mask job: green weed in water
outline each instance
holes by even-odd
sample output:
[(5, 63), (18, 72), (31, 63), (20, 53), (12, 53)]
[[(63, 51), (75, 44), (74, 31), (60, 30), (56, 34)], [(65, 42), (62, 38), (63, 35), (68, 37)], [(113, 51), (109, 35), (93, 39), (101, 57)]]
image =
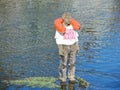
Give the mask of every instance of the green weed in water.
[(79, 82), (79, 86), (82, 87), (88, 88), (90, 84), (88, 83), (90, 82), (88, 82), (82, 78), (76, 77), (76, 78)]
[[(44, 87), (49, 88), (60, 88), (60, 86), (55, 83), (57, 79), (58, 78), (50, 77), (28, 77), (30, 78), (26, 78), (18, 80), (10, 80), (9, 83), (11, 85), (23, 85), (33, 87), (43, 87), (46, 88)], [(81, 87), (89, 88), (87, 87), (89, 87), (89, 82), (88, 82), (85, 80), (81, 78), (77, 77), (75, 78), (78, 80), (80, 88)], [(6, 80), (5, 82), (7, 82)]]
[(53, 88), (59, 88), (59, 86), (54, 82), (58, 79), (57, 78), (51, 77), (28, 77), (30, 78), (25, 78), (21, 80), (11, 80), (8, 82), (12, 85), (22, 85), (34, 87), (40, 87)]

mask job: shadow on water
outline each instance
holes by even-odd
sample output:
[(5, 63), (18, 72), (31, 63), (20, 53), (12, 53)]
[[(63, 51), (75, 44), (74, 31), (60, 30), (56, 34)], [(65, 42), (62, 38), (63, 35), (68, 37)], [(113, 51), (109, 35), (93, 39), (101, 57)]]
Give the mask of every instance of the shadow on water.
[[(7, 80), (22, 79), (28, 77), (32, 77), (43, 76), (50, 77), (48, 76), (58, 77), (58, 64), (59, 66), (57, 46), (55, 43), (54, 36), (55, 30), (53, 24), (54, 19), (60, 17), (63, 12), (67, 11), (71, 12), (74, 17), (81, 22), (82, 27), (79, 33), (79, 38), (81, 51), (77, 57), (76, 72), (76, 76), (84, 78), (91, 83), (89, 90), (119, 90), (120, 73), (118, 71), (118, 67), (120, 67), (119, 59), (120, 57), (120, 33), (119, 35), (120, 27), (120, 1), (118, 0), (61, 0), (57, 0), (59, 1), (53, 0), (0, 0), (0, 90), (14, 90), (18, 89), (22, 90), (26, 89), (41, 90), (45, 88), (31, 88), (26, 86), (7, 86), (7, 84), (2, 83), (3, 80)], [(78, 86), (72, 84), (68, 84), (65, 89), (71, 89), (79, 90)], [(61, 85), (61, 89), (65, 87), (65, 85)], [(46, 88), (44, 90), (50, 90)]]

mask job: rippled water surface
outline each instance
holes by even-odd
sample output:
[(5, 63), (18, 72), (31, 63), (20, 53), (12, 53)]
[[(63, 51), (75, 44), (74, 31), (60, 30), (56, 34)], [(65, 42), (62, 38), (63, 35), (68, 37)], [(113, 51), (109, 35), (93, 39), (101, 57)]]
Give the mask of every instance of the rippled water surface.
[[(120, 65), (120, 25), (120, 0), (0, 0), (0, 81), (7, 79), (9, 80), (14, 79), (18, 79), (27, 77), (44, 76), (49, 76), (58, 77), (58, 71), (59, 59), (57, 46), (55, 42), (54, 36), (55, 30), (53, 25), (53, 21), (57, 18), (61, 16), (64, 11), (68, 11), (72, 13), (72, 16), (78, 20), (81, 24), (81, 31), (79, 31), (79, 39), (80, 51), (77, 57), (76, 68), (76, 76), (81, 77), (88, 81), (90, 84), (89, 90), (120, 90), (120, 69), (119, 71)], [(21, 87), (19, 88), (14, 86), (6, 87), (1, 84), (1, 90), (47, 90), (49, 89), (39, 88), (34, 89), (27, 87)], [(78, 90), (78, 87), (75, 87), (75, 90)]]

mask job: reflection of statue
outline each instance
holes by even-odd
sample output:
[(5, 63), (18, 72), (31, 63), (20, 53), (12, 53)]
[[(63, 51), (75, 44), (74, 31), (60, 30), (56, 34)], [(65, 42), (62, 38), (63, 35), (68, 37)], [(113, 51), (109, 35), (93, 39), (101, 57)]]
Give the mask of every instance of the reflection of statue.
[(65, 82), (61, 82), (60, 85), (60, 87), (61, 85), (60, 90), (66, 90), (66, 83)]
[(75, 90), (75, 82), (69, 82), (68, 86), (68, 90)]
[[(68, 90), (73, 90), (75, 90), (75, 82), (73, 82), (69, 81), (68, 86), (68, 88)], [(66, 82), (61, 82), (60, 85), (61, 86), (60, 90), (67, 90), (66, 88), (67, 88), (66, 86), (68, 85), (65, 83)]]

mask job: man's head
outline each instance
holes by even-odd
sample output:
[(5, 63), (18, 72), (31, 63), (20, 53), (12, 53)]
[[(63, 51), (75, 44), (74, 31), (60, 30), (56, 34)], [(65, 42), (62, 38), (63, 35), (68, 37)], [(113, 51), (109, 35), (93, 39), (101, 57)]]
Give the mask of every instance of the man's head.
[(72, 17), (70, 13), (66, 12), (62, 15), (62, 19), (64, 20), (64, 24), (66, 25), (70, 25), (70, 21)]

